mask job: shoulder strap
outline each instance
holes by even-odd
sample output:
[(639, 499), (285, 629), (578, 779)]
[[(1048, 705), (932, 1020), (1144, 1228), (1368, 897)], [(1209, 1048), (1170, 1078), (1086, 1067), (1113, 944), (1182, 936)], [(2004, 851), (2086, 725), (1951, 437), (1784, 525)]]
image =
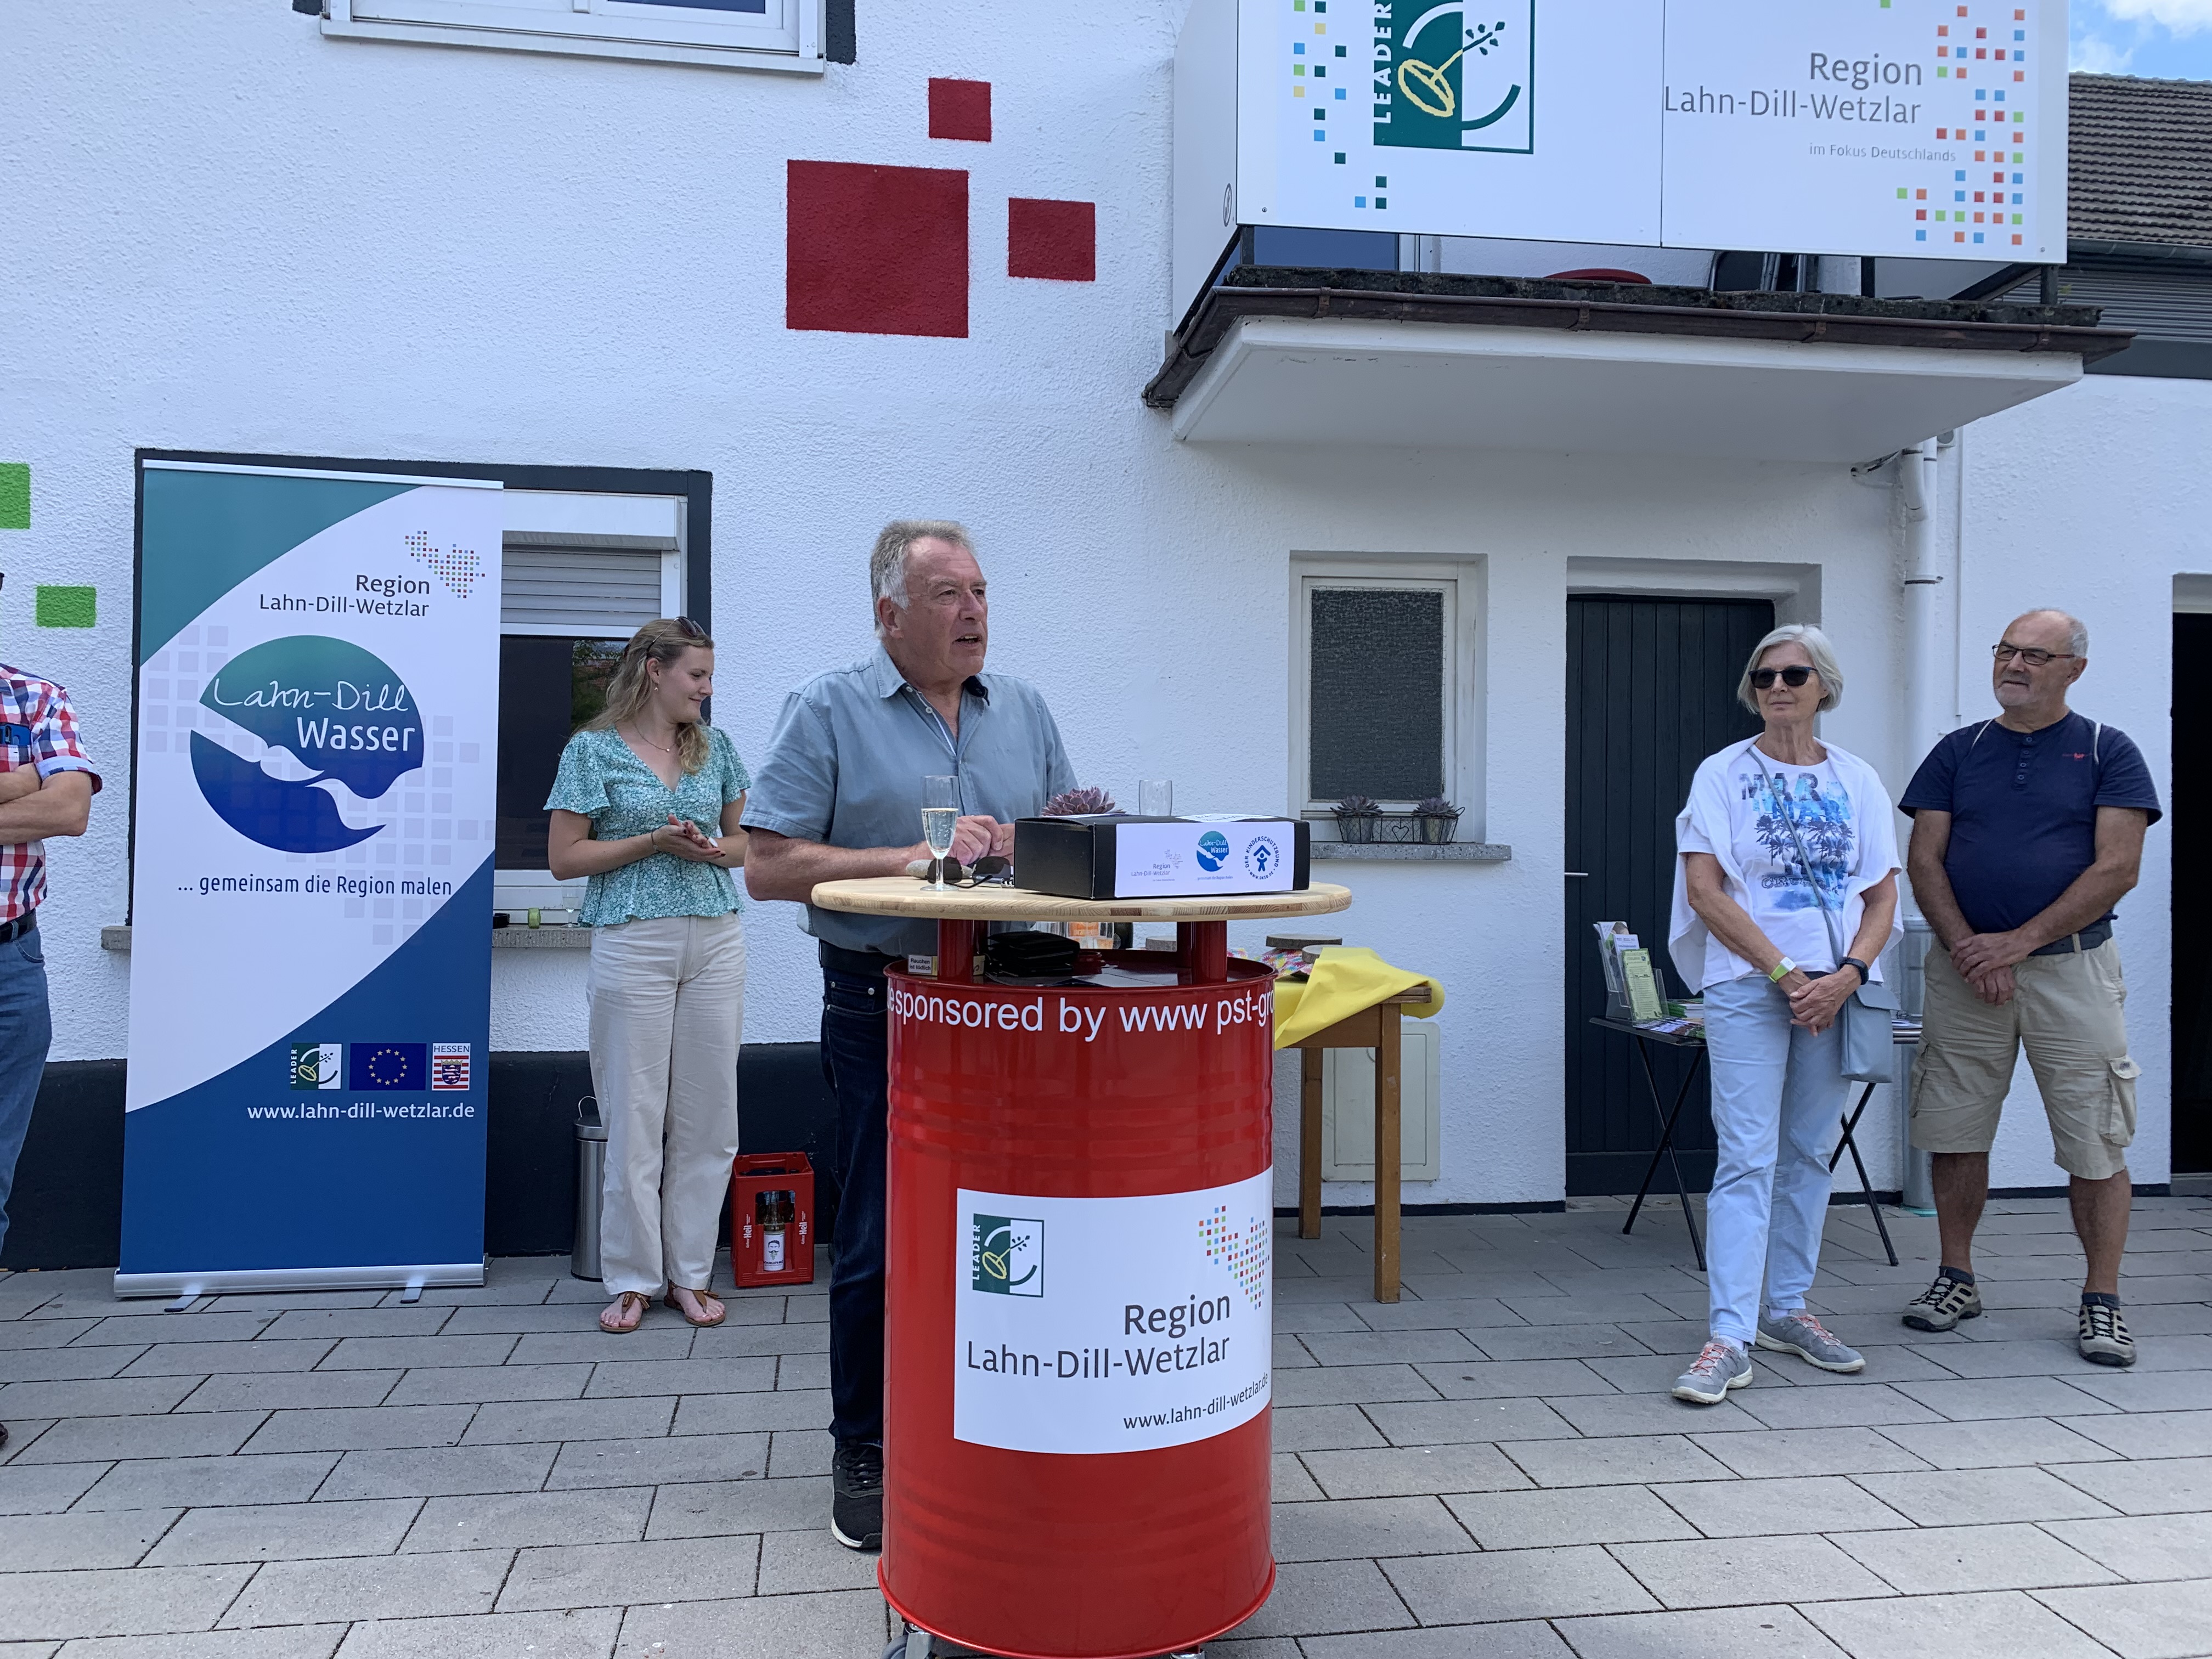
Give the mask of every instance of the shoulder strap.
[(1985, 720), (1977, 731), (1974, 737), (1968, 744), (1969, 750), (1978, 744), (1979, 739), (1996, 721), (1992, 720)]

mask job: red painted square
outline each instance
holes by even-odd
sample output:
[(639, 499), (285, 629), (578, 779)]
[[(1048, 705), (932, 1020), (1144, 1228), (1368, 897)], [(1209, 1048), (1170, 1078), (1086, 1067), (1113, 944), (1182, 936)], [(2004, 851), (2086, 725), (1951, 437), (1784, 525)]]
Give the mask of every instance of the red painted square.
[(968, 174), (965, 171), (793, 161), (787, 162), (787, 325), (789, 329), (954, 337), (968, 336)]
[(1095, 280), (1096, 256), (1095, 204), (1091, 203), (1011, 198), (1008, 205), (1008, 276), (1085, 283)]
[(928, 132), (932, 138), (988, 142), (992, 139), (991, 106), (991, 83), (985, 82), (933, 78), (928, 82)]

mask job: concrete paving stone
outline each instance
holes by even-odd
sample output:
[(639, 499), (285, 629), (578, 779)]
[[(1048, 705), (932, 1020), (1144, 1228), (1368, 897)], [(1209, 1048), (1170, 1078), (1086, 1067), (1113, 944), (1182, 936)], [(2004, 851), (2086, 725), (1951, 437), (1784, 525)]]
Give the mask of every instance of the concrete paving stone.
[(568, 1304), (506, 1305), (456, 1307), (441, 1329), (444, 1334), (605, 1334), (597, 1329), (597, 1314), (588, 1308)]
[(2053, 1343), (2072, 1351), (2077, 1332), (2076, 1285), (2069, 1284), (2057, 1287), (2062, 1294), (2015, 1307), (1988, 1306), (1988, 1311), (1978, 1320), (1963, 1322), (1946, 1340), (1957, 1340), (1974, 1345), (2014, 1343), (2033, 1345)]
[(1390, 1443), (1362, 1409), (1349, 1405), (1275, 1408), (1271, 1413), (1271, 1441), (1276, 1451), (1297, 1451), (1382, 1448)]
[[(467, 1444), (556, 1442), (603, 1438), (643, 1438), (667, 1434), (677, 1401), (670, 1397), (636, 1396), (606, 1400), (502, 1402), (477, 1407), (461, 1443)], [(468, 1410), (459, 1407), (423, 1409)]]
[(221, 1628), (489, 1613), (514, 1555), (511, 1551), (497, 1549), (433, 1554), (386, 1555), (337, 1559), (270, 1562), (258, 1567), (251, 1583), (216, 1622)]
[(147, 1560), (148, 1565), (183, 1565), (387, 1555), (398, 1547), (422, 1504), (418, 1498), (406, 1498), (346, 1502), (252, 1505), (194, 1509), (161, 1541)]
[[(568, 1443), (562, 1448), (544, 1486), (549, 1490), (760, 1478), (766, 1474), (770, 1449), (769, 1435), (757, 1433), (626, 1439)], [(472, 1448), (465, 1449), (484, 1452), (510, 1449)]]
[(81, 1510), (111, 1510), (304, 1502), (318, 1490), (338, 1460), (333, 1453), (250, 1457), (209, 1456), (132, 1460), (115, 1463), (77, 1502)]
[(1612, 1546), (1612, 1553), (1648, 1589), (1670, 1609), (1784, 1600), (1799, 1604), (1882, 1594), (1887, 1586), (1825, 1537), (1766, 1536), (1631, 1544)]
[(2141, 1345), (2146, 1339), (2167, 1335), (2212, 1334), (2212, 1306), (2201, 1302), (2143, 1304), (2139, 1302), (2127, 1310), (2129, 1326)]
[[(74, 1342), (80, 1336), (92, 1328), (99, 1321), (89, 1318), (52, 1319), (36, 1317), (0, 1322), (0, 1350), (20, 1351), (60, 1347)], [(147, 1339), (142, 1335), (138, 1341), (143, 1346)]]
[(484, 1403), (525, 1401), (577, 1400), (591, 1379), (593, 1367), (582, 1364), (550, 1365), (431, 1366), (405, 1371), (385, 1402), (391, 1406)]
[(2067, 1426), (2126, 1457), (2138, 1459), (2212, 1455), (2212, 1409), (2137, 1413), (2068, 1419)]
[(1326, 1496), (1296, 1454), (1275, 1453), (1271, 1455), (1271, 1498), (1276, 1504), (1321, 1500)]
[(1571, 1326), (1532, 1327), (1526, 1328), (1502, 1328), (1478, 1330), (1471, 1337), (1487, 1358), (1498, 1361), (1579, 1358), (1648, 1353), (1649, 1348), (1612, 1325), (1590, 1323)]
[(2125, 1515), (2183, 1513), (2212, 1510), (2212, 1458), (2199, 1457), (2069, 1466), (2056, 1471), (2061, 1479)]
[(1442, 1502), (1431, 1496), (1297, 1503), (1278, 1506), (1273, 1518), (1273, 1549), (1277, 1562), (1333, 1560), (1419, 1554), (1472, 1553), (1478, 1546)]
[[(177, 1519), (179, 1510), (147, 1510), (24, 1516), (0, 1519), (0, 1576), (24, 1571), (135, 1566)], [(0, 1595), (4, 1595), (5, 1577), (0, 1577)]]
[(1739, 1474), (1751, 1479), (1922, 1470), (1929, 1465), (1871, 1427), (1846, 1428), (1784, 1430), (1692, 1435), (1692, 1442)]
[(198, 1387), (198, 1376), (12, 1382), (0, 1388), (0, 1420), (41, 1418), (61, 1419), (166, 1414)]
[(66, 1510), (95, 1483), (110, 1466), (105, 1463), (67, 1465), (33, 1465), (19, 1468), (0, 1468), (0, 1516), (55, 1514)]
[(1480, 1363), (1486, 1356), (1457, 1329), (1399, 1329), (1362, 1333), (1315, 1333), (1302, 1338), (1304, 1346), (1322, 1365), (1352, 1366), (1419, 1362)]
[(224, 1455), (237, 1450), (261, 1423), (265, 1414), (252, 1411), (149, 1416), (83, 1418), (61, 1420), (16, 1457), (15, 1462), (80, 1462), (114, 1459), (160, 1459)]
[(206, 1629), (212, 1625), (255, 1569), (248, 1566), (191, 1568), (130, 1568), (10, 1574), (5, 1580), (6, 1595), (0, 1596), (0, 1640), (48, 1640), (84, 1637), (154, 1634)]
[(502, 1335), (464, 1337), (425, 1336), (363, 1337), (343, 1339), (320, 1364), (322, 1370), (377, 1370), (441, 1366), (471, 1367), (497, 1365), (504, 1363), (521, 1339)]
[(785, 1322), (790, 1324), (826, 1324), (830, 1321), (829, 1302), (824, 1282), (822, 1294), (796, 1295), (787, 1298)]
[(1393, 1587), (1424, 1625), (1569, 1617), (1654, 1609), (1660, 1604), (1604, 1549), (1593, 1547), (1565, 1547), (1543, 1553), (1520, 1551), (1482, 1554), (1391, 1559), (1380, 1564)]
[(1680, 1435), (1656, 1435), (1574, 1441), (1543, 1440), (1511, 1443), (1499, 1448), (1541, 1486), (1633, 1485), (1663, 1480), (1694, 1480), (1727, 1478), (1729, 1469)]
[[(2056, 1528), (2011, 1523), (1997, 1525), (1913, 1528), (1905, 1532), (1851, 1534), (1832, 1539), (1841, 1549), (1907, 1595), (2014, 1589), (2115, 1582), (2119, 1576), (2051, 1535)], [(2057, 1524), (2097, 1526), (2113, 1523), (2094, 1522)]]
[(1668, 1294), (1692, 1293), (1701, 1297), (1706, 1293), (1703, 1278), (1680, 1267), (1658, 1267), (1582, 1271), (1566, 1268), (1540, 1270), (1546, 1279), (1557, 1286), (1561, 1294), (1570, 1296), (1600, 1294)]
[(1359, 1273), (1322, 1276), (1304, 1276), (1286, 1272), (1286, 1264), (1279, 1258), (1272, 1296), (1279, 1305), (1307, 1303), (1334, 1303), (1348, 1304), (1371, 1300), (1374, 1290), (1371, 1272), (1363, 1269)]
[[(604, 1360), (594, 1366), (583, 1392), (586, 1401), (605, 1401), (623, 1394), (763, 1394), (776, 1386), (776, 1362), (762, 1360)], [(828, 1387), (826, 1377), (818, 1387)]]
[(1285, 1563), (1278, 1569), (1275, 1589), (1267, 1603), (1237, 1631), (1241, 1638), (1297, 1637), (1408, 1627), (1417, 1622), (1376, 1563), (1362, 1560)]
[(423, 1337), (436, 1335), (455, 1314), (453, 1309), (418, 1305), (409, 1307), (359, 1307), (341, 1309), (291, 1310), (280, 1314), (264, 1334), (270, 1339), (319, 1339), (327, 1340), (351, 1338)]
[(1300, 1644), (1293, 1638), (1279, 1637), (1238, 1640), (1225, 1637), (1216, 1638), (1208, 1644), (1207, 1651), (1217, 1659), (1301, 1659)]
[[(1290, 1304), (1275, 1308), (1272, 1324), (1277, 1334), (1297, 1334), (1322, 1331), (1362, 1331), (1379, 1328), (1362, 1319), (1359, 1312), (1346, 1304)], [(1398, 1305), (1422, 1306), (1419, 1303)]]
[(371, 1288), (346, 1291), (293, 1291), (270, 1292), (243, 1292), (214, 1295), (204, 1304), (209, 1311), (261, 1313), (271, 1317), (293, 1310), (339, 1310), (374, 1307), (385, 1304), (395, 1292)]
[(2132, 1307), (2185, 1303), (2203, 1303), (2212, 1298), (2212, 1274), (2201, 1272), (2191, 1274), (2132, 1279), (2123, 1274), (2124, 1299)]
[(63, 1347), (10, 1349), (0, 1348), (0, 1383), (65, 1381), (111, 1377), (118, 1374), (141, 1352), (123, 1346), (85, 1349)]
[(1985, 1468), (1934, 1471), (1925, 1474), (1870, 1474), (1856, 1477), (1860, 1485), (1921, 1526), (1963, 1525), (2085, 1518), (2106, 1515), (2106, 1506), (2048, 1472), (2034, 1468)]
[(2121, 1277), (2123, 1298), (2137, 1292), (2137, 1287), (2162, 1277), (2200, 1278), (2212, 1268), (2212, 1251), (2200, 1249), (2130, 1255)]
[(829, 1329), (826, 1322), (794, 1325), (725, 1326), (697, 1332), (690, 1352), (693, 1358), (713, 1359), (771, 1355), (827, 1353), (829, 1346)]
[(607, 1305), (612, 1299), (600, 1282), (578, 1279), (570, 1275), (557, 1279), (544, 1299), (550, 1304)]
[(831, 1590), (872, 1589), (877, 1583), (877, 1555), (849, 1550), (836, 1542), (823, 1527), (784, 1530), (761, 1537), (757, 1594), (764, 1596)]
[[(1886, 1284), (1859, 1285), (1823, 1282), (1816, 1285), (1808, 1294), (1807, 1304), (1826, 1319), (1830, 1315), (1874, 1314), (1888, 1313), (1894, 1318), (1921, 1287), (1917, 1284), (1900, 1291)], [(1906, 1331), (1899, 1321), (1898, 1328)]]
[[(1800, 1608), (1805, 1616), (1856, 1659), (2112, 1659), (2112, 1653), (2021, 1591), (2002, 1591), (1808, 1604)], [(2057, 1595), (2076, 1595), (2105, 1592), (2068, 1591)]]
[(1442, 1500), (1486, 1551), (1498, 1551), (1696, 1537), (1699, 1534), (1678, 1514), (1643, 1487), (1571, 1487), (1568, 1488), (1453, 1495)]
[[(66, 1659), (330, 1659), (349, 1628), (341, 1623), (277, 1627), (265, 1630), (177, 1632), (158, 1636), (81, 1638), (66, 1644)], [(13, 1650), (0, 1647), (0, 1654), (13, 1654)]]
[(1395, 1447), (1385, 1449), (1318, 1451), (1304, 1454), (1300, 1459), (1326, 1494), (1333, 1499), (1519, 1489), (1530, 1484), (1526, 1475), (1494, 1445), (1480, 1443), (1427, 1447)]
[(2070, 1338), (2063, 1341), (2054, 1337), (2042, 1340), (1972, 1340), (1943, 1345), (1940, 1349), (1926, 1345), (1916, 1345), (1913, 1350), (1936, 1361), (1957, 1376), (1979, 1377), (2047, 1376), (2063, 1373), (2083, 1365)]
[(385, 1400), (402, 1375), (399, 1371), (307, 1372), (227, 1373), (206, 1376), (177, 1408), (179, 1413), (301, 1409), (375, 1406)]
[(2209, 1650), (2205, 1632), (2212, 1628), (2212, 1579), (2200, 1578), (2188, 1582), (2045, 1591), (2036, 1598), (2124, 1659), (2198, 1659)]
[(675, 1435), (743, 1432), (823, 1427), (832, 1415), (828, 1391), (795, 1389), (730, 1394), (686, 1395), (678, 1401), (671, 1432)]
[(881, 1595), (872, 1589), (760, 1598), (636, 1606), (627, 1610), (616, 1650), (617, 1659), (874, 1659), (889, 1638), (890, 1626)]
[(2127, 1580), (2142, 1582), (2212, 1577), (2212, 1511), (2200, 1513), (2045, 1522), (2042, 1529)]
[(1802, 1388), (1751, 1389), (1735, 1396), (1741, 1407), (1770, 1428), (1783, 1429), (1942, 1422), (1936, 1413), (1880, 1382), (1870, 1382), (1861, 1376), (1849, 1388)]
[[(1594, 1437), (1650, 1434), (1753, 1432), (1764, 1431), (1765, 1425), (1747, 1413), (1743, 1405), (1748, 1393), (1761, 1391), (1758, 1385), (1735, 1391), (1717, 1405), (1702, 1407), (1674, 1399), (1667, 1391), (1690, 1361), (1678, 1355), (1664, 1362), (1665, 1382), (1640, 1392), (1565, 1398), (1549, 1402), (1557, 1413), (1582, 1434)], [(1766, 1379), (1765, 1390), (1779, 1388)]]
[(1442, 1445), (1462, 1443), (1574, 1437), (1576, 1431), (1546, 1401), (1531, 1399), (1486, 1399), (1424, 1402), (1379, 1403), (1364, 1408), (1366, 1416), (1397, 1446)]
[[(625, 1336), (600, 1332), (592, 1322), (585, 1322), (585, 1328), (565, 1333), (539, 1333), (517, 1336), (510, 1357), (512, 1363), (521, 1364), (613, 1362), (681, 1361), (694, 1357), (693, 1332), (671, 1314), (671, 1323), (659, 1328), (643, 1328)], [(502, 1338), (447, 1340), (507, 1340)]]
[[(1538, 1270), (1547, 1265), (1556, 1265), (1560, 1258), (1557, 1252), (1539, 1250), (1526, 1255), (1500, 1252), (1493, 1254), (1455, 1253), (1449, 1258), (1461, 1265), (1464, 1271), (1455, 1283), (1433, 1279), (1417, 1294), (1424, 1300), (1445, 1301), (1470, 1297), (1516, 1296), (1545, 1297), (1555, 1293), (1557, 1287)], [(1371, 1285), (1364, 1293), (1371, 1299)]]
[(394, 1497), (433, 1497), (533, 1491), (542, 1488), (559, 1449), (551, 1444), (346, 1451), (318, 1496), (323, 1499)]
[(1843, 1653), (1792, 1607), (1777, 1605), (1606, 1616), (1560, 1621), (1559, 1628), (1579, 1659), (1713, 1659), (1713, 1656), (1757, 1655), (1761, 1659), (1842, 1659)]
[(747, 1537), (652, 1540), (619, 1544), (556, 1546), (521, 1550), (498, 1598), (499, 1612), (521, 1612), (650, 1601), (659, 1602), (725, 1599), (752, 1595), (757, 1577), (759, 1539)]
[(1500, 1298), (1508, 1308), (1532, 1326), (1555, 1326), (1668, 1320), (1674, 1311), (1644, 1294), (1611, 1291), (1593, 1291), (1578, 1293), (1547, 1296), (1505, 1296)]
[(1882, 1432), (1936, 1468), (1943, 1468), (2015, 1467), (2113, 1460), (2119, 1455), (2064, 1425), (2040, 1417), (2002, 1420), (1978, 1420), (1951, 1424), (1888, 1425)]
[(247, 1342), (262, 1334), (271, 1323), (268, 1316), (243, 1314), (187, 1314), (169, 1318), (157, 1328), (146, 1322), (146, 1318), (160, 1312), (161, 1304), (153, 1304), (144, 1315), (109, 1315), (75, 1340), (75, 1346), (85, 1347), (112, 1345), (143, 1346), (158, 1337), (161, 1340), (198, 1342)]
[(21, 1459), (25, 1452), (57, 1423), (55, 1419), (17, 1419), (9, 1424), (9, 1440), (5, 1448), (0, 1448), (0, 1468)]
[(645, 1535), (652, 1539), (730, 1535), (826, 1528), (830, 1514), (830, 1483), (825, 1477), (665, 1485), (657, 1489)]
[(1468, 1399), (1519, 1397), (1552, 1397), (1589, 1394), (1604, 1395), (1617, 1391), (1584, 1360), (1568, 1358), (1495, 1361), (1473, 1365), (1428, 1364), (1414, 1368), (1445, 1399)]
[(459, 1443), (478, 1408), (469, 1406), (386, 1406), (288, 1410), (273, 1412), (245, 1447), (249, 1453), (369, 1449), (450, 1446)]
[(338, 1659), (605, 1659), (613, 1652), (622, 1618), (621, 1608), (604, 1607), (541, 1613), (483, 1614), (465, 1617), (368, 1620), (353, 1625), (338, 1652)]
[(536, 1492), (433, 1498), (423, 1505), (398, 1547), (404, 1553), (532, 1547), (544, 1545), (633, 1542), (641, 1540), (653, 1502), (653, 1489), (644, 1486), (555, 1492)]
[[(1308, 1638), (1295, 1645), (1306, 1659), (1571, 1659), (1571, 1650), (1549, 1625), (1537, 1620), (1488, 1624), (1437, 1626), (1414, 1630), (1368, 1632), (1352, 1636)], [(1227, 1650), (1232, 1659), (1243, 1659), (1234, 1648)]]
[(776, 1479), (798, 1478), (830, 1474), (836, 1445), (826, 1427), (811, 1427), (805, 1429), (776, 1431), (772, 1433), (768, 1475)]
[(131, 1377), (236, 1373), (311, 1371), (335, 1346), (334, 1340), (301, 1339), (237, 1342), (183, 1341), (155, 1345), (135, 1359), (121, 1375)]
[[(1702, 1309), (1694, 1316), (1680, 1318), (1620, 1322), (1616, 1328), (1658, 1356), (1678, 1358), (1696, 1354), (1709, 1334), (1710, 1321)], [(1633, 1364), (1634, 1356), (1619, 1359), (1593, 1361), (1594, 1365)]]
[[(2106, 1403), (2073, 1386), (2071, 1377), (2030, 1376), (1991, 1378), (1949, 1382), (1936, 1381), (1893, 1382), (1897, 1391), (1953, 1420), (2061, 1417), (2094, 1413)], [(2085, 1397), (2094, 1402), (2084, 1406)]]
[(1316, 1366), (1321, 1363), (1303, 1346), (1297, 1337), (1278, 1333), (1272, 1337), (1271, 1364), (1275, 1372)]
[(1916, 1347), (1856, 1343), (1867, 1362), (1864, 1371), (1856, 1374), (1831, 1373), (1813, 1366), (1796, 1356), (1766, 1352), (1764, 1362), (1795, 1386), (1851, 1388), (1875, 1382), (1885, 1386), (1911, 1382), (1953, 1381), (1957, 1374), (1944, 1368)]
[(1438, 1394), (1413, 1367), (1406, 1364), (1358, 1366), (1325, 1367), (1288, 1374), (1273, 1379), (1273, 1399), (1274, 1405), (1289, 1407), (1316, 1405), (1362, 1404), (1434, 1400)]
[[(1473, 1297), (1434, 1300), (1402, 1300), (1395, 1304), (1355, 1304), (1347, 1309), (1369, 1329), (1382, 1331), (1471, 1329), (1523, 1325), (1526, 1322), (1494, 1297)], [(1355, 1329), (1362, 1326), (1331, 1326), (1311, 1328)]]
[(1790, 1476), (1766, 1480), (1736, 1480), (1656, 1486), (1650, 1490), (1710, 1538), (1910, 1528), (1911, 1522), (1842, 1476)]

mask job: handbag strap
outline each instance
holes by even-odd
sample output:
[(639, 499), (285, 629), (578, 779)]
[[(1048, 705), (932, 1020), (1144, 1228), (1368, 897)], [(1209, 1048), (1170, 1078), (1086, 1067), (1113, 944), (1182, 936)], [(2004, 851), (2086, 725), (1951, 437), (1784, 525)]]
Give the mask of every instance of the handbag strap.
[(1778, 771), (1773, 779), (1775, 805), (1786, 823), (1830, 936), (1832, 952), (1839, 967), (1845, 954), (1835, 918), (1811, 863), (1793, 812), (1790, 810), (1786, 776)]

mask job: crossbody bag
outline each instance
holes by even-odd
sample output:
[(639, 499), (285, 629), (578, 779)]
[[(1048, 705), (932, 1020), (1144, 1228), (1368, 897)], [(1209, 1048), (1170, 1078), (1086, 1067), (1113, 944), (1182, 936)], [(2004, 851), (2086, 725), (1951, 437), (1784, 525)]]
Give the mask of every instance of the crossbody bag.
[[(1895, 1060), (1894, 1018), (1899, 1003), (1891, 987), (1868, 980), (1839, 1006), (1837, 1015), (1841, 1075), (1848, 1080), (1886, 1083), (1893, 1079)], [(1777, 775), (1775, 799), (1822, 913), (1838, 971), (1847, 948), (1840, 935), (1838, 921), (1814, 871), (1796, 823), (1784, 777)]]

